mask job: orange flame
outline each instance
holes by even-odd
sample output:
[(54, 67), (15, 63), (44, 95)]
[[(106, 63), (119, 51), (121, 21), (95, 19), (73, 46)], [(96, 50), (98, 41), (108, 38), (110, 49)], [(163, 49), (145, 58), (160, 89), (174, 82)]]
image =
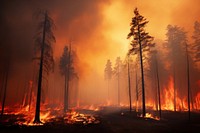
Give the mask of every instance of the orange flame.
[[(150, 113), (146, 113), (145, 117), (143, 118), (148, 118), (156, 120), (160, 120), (160, 118), (156, 116), (154, 116)], [(143, 117), (142, 113), (139, 117)]]

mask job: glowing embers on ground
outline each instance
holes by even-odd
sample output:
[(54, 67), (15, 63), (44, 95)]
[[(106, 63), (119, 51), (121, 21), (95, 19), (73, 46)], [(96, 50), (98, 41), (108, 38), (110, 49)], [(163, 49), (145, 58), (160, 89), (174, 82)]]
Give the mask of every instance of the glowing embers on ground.
[(69, 124), (83, 124), (85, 125), (90, 124), (97, 124), (101, 121), (97, 120), (97, 119), (96, 117), (90, 114), (84, 114), (74, 111), (69, 111), (71, 112), (67, 112), (65, 117), (64, 118), (65, 122)]
[(146, 116), (143, 118), (149, 118), (157, 120), (160, 120), (160, 118), (156, 116), (151, 115), (153, 114), (147, 113), (146, 112)]
[(24, 107), (20, 107), (19, 105), (14, 107), (6, 107), (8, 108), (5, 112), (2, 118), (4, 118), (0, 121), (4, 124), (9, 125), (9, 124), (16, 125), (22, 125), (33, 126), (42, 125), (48, 121), (49, 120), (55, 117), (56, 116), (51, 115), (51, 110), (50, 108), (46, 108), (46, 107), (47, 106), (43, 105), (41, 107), (40, 117), (41, 123), (38, 124), (34, 123), (33, 124), (35, 112), (35, 108), (31, 108), (33, 109), (29, 110), (29, 105), (28, 105)]
[[(5, 125), (11, 125), (30, 126), (38, 126), (47, 125), (52, 123), (63, 124), (81, 124), (85, 125), (90, 124), (97, 124), (101, 122), (96, 118), (98, 117), (91, 114), (87, 114), (76, 112), (75, 110), (67, 111), (64, 115), (63, 113), (63, 109), (62, 107), (58, 108), (51, 108), (47, 107), (50, 105), (43, 105), (41, 106), (40, 117), (41, 123), (34, 123), (35, 110), (34, 108), (30, 110), (29, 109), (28, 105), (24, 107), (17, 109), (10, 108), (6, 109), (9, 113), (4, 113), (3, 119), (0, 120), (0, 122), (4, 124)], [(84, 109), (81, 111), (81, 109), (79, 109), (82, 113), (83, 112), (85, 111)]]
[[(161, 119), (157, 116), (155, 116), (150, 113), (146, 113), (145, 117), (143, 118), (150, 119), (159, 120)], [(140, 116), (139, 114), (139, 117), (143, 117), (142, 113)]]

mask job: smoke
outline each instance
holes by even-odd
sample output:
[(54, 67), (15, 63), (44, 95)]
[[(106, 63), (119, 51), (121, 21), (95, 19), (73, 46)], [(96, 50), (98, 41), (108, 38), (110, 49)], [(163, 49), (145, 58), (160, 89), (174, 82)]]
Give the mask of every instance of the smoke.
[[(103, 18), (101, 11), (104, 6), (108, 4), (109, 1), (99, 0), (92, 0), (94, 1), (86, 0), (67, 0), (69, 1), (62, 0), (54, 1), (42, 0), (44, 1), (34, 0), (29, 1), (23, 0), (19, 1), (15, 0), (13, 1), (2, 1), (1, 8), (1, 19), (0, 23), (1, 27), (1, 44), (8, 45), (12, 45), (12, 51), (13, 55), (20, 56), (21, 52), (25, 52), (30, 50), (34, 44), (34, 36), (36, 35), (36, 31), (37, 21), (34, 15), (34, 13), (41, 9), (44, 10), (48, 10), (56, 25), (56, 29), (54, 32), (57, 41), (54, 47), (54, 53), (55, 59), (59, 60), (59, 58), (63, 52), (63, 48), (65, 45), (69, 45), (69, 41), (72, 40), (72, 48), (76, 51), (79, 58), (79, 64), (76, 64), (80, 78), (83, 79), (83, 83), (85, 83), (80, 86), (89, 86), (90, 89), (95, 87), (91, 87), (86, 84), (90, 84), (90, 79), (96, 80), (98, 77), (94, 79), (94, 76), (99, 74), (95, 70), (97, 67), (99, 62), (102, 63), (101, 56), (105, 54), (107, 50), (105, 40), (106, 40), (102, 33), (103, 32), (102, 28)], [(62, 88), (61, 85), (55, 84), (59, 85), (52, 89)], [(9, 87), (9, 91), (15, 88)], [(24, 71), (21, 71), (17, 73), (24, 73)], [(15, 84), (11, 80), (10, 84)], [(9, 99), (13, 99), (12, 94)], [(22, 65), (16, 60), (17, 64)], [(23, 53), (27, 56), (28, 53)], [(58, 70), (55, 72), (59, 72)], [(86, 81), (84, 80), (86, 77)], [(55, 83), (58, 81), (54, 81)], [(90, 75), (93, 74), (93, 76)]]
[[(166, 40), (166, 28), (168, 24), (173, 24), (185, 27), (187, 32), (192, 33), (193, 22), (200, 19), (199, 16), (199, 0), (153, 0), (144, 0), (146, 1), (138, 0), (74, 0), (28, 0), (6, 0), (1, 1), (0, 10), (0, 45), (13, 45), (13, 54), (22, 57), (26, 57), (23, 55), (31, 54), (31, 49), (34, 44), (34, 37), (36, 33), (36, 27), (37, 21), (33, 14), (40, 9), (49, 11), (51, 16), (55, 20), (56, 29), (54, 32), (56, 39), (56, 43), (54, 47), (54, 56), (57, 61), (62, 54), (64, 45), (68, 45), (70, 40), (72, 40), (72, 49), (76, 51), (78, 58), (76, 65), (77, 70), (79, 74), (80, 80), (79, 84), (81, 96), (84, 100), (87, 96), (87, 101), (93, 101), (95, 100), (100, 101), (105, 100), (107, 91), (105, 86), (103, 74), (107, 58), (114, 62), (116, 57), (120, 56), (124, 59), (129, 47), (129, 42), (126, 38), (130, 28), (129, 24), (133, 15), (133, 11), (135, 7), (138, 7), (141, 14), (145, 16), (149, 22), (147, 26), (147, 31), (158, 40)], [(56, 70), (57, 73), (55, 77), (50, 79), (54, 81), (54, 86), (50, 86), (49, 94), (52, 94), (55, 89), (62, 89), (64, 85), (62, 87), (61, 77), (59, 77), (59, 70)], [(99, 98), (93, 97), (98, 93)], [(10, 87), (10, 91), (15, 89)], [(21, 73), (24, 71), (20, 71), (17, 73)], [(12, 99), (11, 95), (8, 99)]]

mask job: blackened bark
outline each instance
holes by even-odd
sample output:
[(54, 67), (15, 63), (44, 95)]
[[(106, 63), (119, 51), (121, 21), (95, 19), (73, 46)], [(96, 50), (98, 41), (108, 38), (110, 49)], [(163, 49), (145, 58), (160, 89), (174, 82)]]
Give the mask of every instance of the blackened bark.
[(189, 59), (188, 52), (187, 43), (186, 45), (186, 55), (187, 61), (186, 59), (187, 63), (187, 86), (188, 84), (187, 88), (188, 86), (187, 92), (188, 90), (188, 96), (187, 94), (188, 100), (188, 118), (190, 122), (191, 113), (190, 108), (190, 73), (189, 68), (190, 70)]
[(131, 113), (132, 109), (132, 103), (131, 90), (131, 84), (130, 81), (131, 83), (130, 78), (130, 68), (129, 64), (130, 66), (129, 61), (129, 55), (128, 58), (128, 82), (129, 96), (129, 110)]
[(41, 52), (40, 63), (39, 73), (38, 84), (38, 85), (37, 97), (36, 106), (35, 116), (34, 123), (41, 123), (40, 118), (40, 109), (41, 93), (42, 83), (43, 67), (43, 63), (44, 55), (45, 45), (46, 29), (47, 13), (46, 11), (45, 16), (43, 31), (42, 44)]
[(145, 85), (144, 81), (145, 83), (144, 78), (144, 72), (143, 68), (144, 70), (143, 61), (143, 55), (142, 50), (141, 37), (140, 28), (138, 24), (138, 32), (139, 40), (138, 38), (139, 43), (140, 59), (141, 71), (142, 85), (142, 108), (143, 112), (142, 113), (144, 118), (146, 116), (146, 112), (145, 101)]
[(160, 91), (160, 85), (159, 72), (158, 68), (157, 57), (156, 60), (156, 70), (157, 82), (158, 96), (159, 112), (160, 119), (161, 117), (161, 112), (162, 108), (161, 110), (161, 104)]
[(4, 91), (2, 105), (1, 115), (2, 117), (4, 113), (4, 109), (6, 100), (7, 89), (8, 83), (8, 79), (10, 64), (10, 59), (7, 59), (6, 64), (5, 70), (6, 68), (5, 73), (5, 85), (4, 83), (5, 87), (4, 85)]

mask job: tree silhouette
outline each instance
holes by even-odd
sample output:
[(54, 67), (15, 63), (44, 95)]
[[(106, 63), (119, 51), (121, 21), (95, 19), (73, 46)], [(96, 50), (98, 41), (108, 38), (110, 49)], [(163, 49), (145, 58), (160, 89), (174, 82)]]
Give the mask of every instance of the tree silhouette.
[(63, 75), (65, 78), (64, 96), (64, 112), (68, 109), (69, 103), (69, 81), (74, 78), (74, 77), (78, 79), (78, 75), (77, 74), (75, 71), (73, 64), (74, 56), (75, 56), (75, 52), (73, 51), (71, 51), (71, 45), (69, 49), (66, 45), (64, 48), (64, 50), (62, 56), (60, 58), (60, 64), (59, 64), (61, 75)]
[(110, 60), (108, 58), (104, 72), (105, 76), (105, 80), (107, 80), (108, 92), (108, 102), (110, 99), (110, 95), (109, 92), (110, 94), (109, 89), (109, 83), (112, 77), (113, 72), (112, 68), (112, 64)]
[(194, 32), (192, 37), (194, 41), (194, 46), (193, 44), (195, 51), (195, 53), (194, 51), (195, 55), (195, 60), (196, 62), (200, 62), (200, 24), (197, 20), (194, 24)]
[(128, 55), (127, 59), (128, 57), (127, 62), (127, 66), (128, 80), (128, 85), (129, 99), (129, 110), (131, 113), (132, 109), (132, 101), (131, 88), (131, 83), (130, 70), (130, 54), (128, 54)]
[[(194, 27), (194, 31), (192, 37), (193, 41), (192, 48), (194, 56), (194, 61), (197, 65), (197, 69), (199, 69), (200, 67), (199, 68), (200, 58), (200, 22), (196, 21), (195, 20)], [(192, 108), (194, 108), (193, 104), (193, 100), (192, 93), (191, 91), (191, 98)], [(192, 69), (193, 64), (191, 67)]]
[(158, 58), (157, 54), (158, 56), (158, 52), (157, 50), (153, 50), (152, 53), (151, 65), (152, 64), (154, 65), (149, 69), (153, 69), (155, 70), (154, 74), (155, 73), (156, 89), (155, 93), (156, 97), (156, 108), (158, 112), (159, 110), (159, 115), (161, 119), (161, 110), (162, 112), (161, 105), (161, 98), (160, 89), (161, 91), (160, 82), (159, 69)]
[(190, 67), (189, 63), (190, 65), (189, 60), (189, 55), (188, 46), (187, 42), (185, 42), (185, 46), (186, 58), (187, 72), (187, 92), (188, 96), (187, 94), (188, 104), (188, 119), (190, 120), (191, 113), (190, 106)]
[(61, 75), (64, 75), (65, 79), (65, 83), (64, 94), (64, 112), (66, 111), (68, 103), (68, 98), (67, 94), (68, 96), (67, 86), (68, 86), (67, 84), (69, 83), (67, 77), (68, 79), (68, 72), (69, 68), (68, 70), (68, 65), (70, 62), (69, 58), (70, 54), (70, 52), (67, 46), (65, 46), (64, 49), (63, 53), (60, 59), (60, 64), (59, 64)]
[(117, 81), (118, 93), (118, 106), (120, 106), (120, 80), (122, 65), (122, 59), (121, 61), (120, 57), (117, 57), (115, 65), (113, 72), (117, 77)]
[(75, 69), (73, 65), (73, 63), (75, 56), (75, 52), (73, 51), (71, 51), (71, 43), (69, 49), (68, 46), (65, 46), (64, 49), (62, 56), (60, 57), (60, 61), (59, 66), (61, 74), (62, 75), (65, 77), (65, 81), (64, 94), (64, 111), (65, 113), (67, 109), (68, 111), (69, 105), (69, 81), (74, 78), (78, 79), (78, 75), (75, 71)]
[(130, 31), (130, 32), (127, 37), (128, 39), (132, 37), (131, 45), (132, 47), (129, 51), (129, 53), (134, 54), (135, 54), (139, 53), (140, 57), (141, 76), (142, 82), (142, 96), (143, 118), (146, 114), (145, 101), (145, 88), (144, 71), (144, 67), (143, 63), (144, 57), (144, 52), (146, 52), (150, 50), (150, 48), (154, 46), (153, 42), (152, 44), (153, 38), (153, 37), (148, 34), (145, 30), (145, 27), (148, 22), (143, 16), (139, 14), (139, 12), (137, 8), (135, 8), (134, 13), (134, 17), (132, 19), (130, 26), (131, 26)]
[(5, 72), (3, 72), (3, 78), (2, 85), (3, 95), (2, 104), (1, 117), (2, 115), (3, 117), (5, 104), (7, 93), (8, 80), (10, 67), (10, 57), (8, 56), (4, 62), (5, 64), (4, 63), (4, 68)]
[(0, 61), (1, 59), (0, 66), (1, 80), (0, 83), (0, 97), (2, 101), (1, 102), (1, 115), (2, 117), (4, 113), (4, 109), (6, 102), (8, 91), (9, 80), (11, 76), (11, 74), (10, 74), (12, 70), (13, 60), (14, 55), (13, 53), (14, 49), (13, 45), (10, 41), (10, 36), (7, 35), (10, 34), (11, 31), (7, 30), (8, 28), (9, 30), (9, 26), (5, 25), (1, 28), (3, 28), (1, 31), (5, 31), (3, 29), (4, 29), (8, 31), (5, 33), (6, 32), (1, 32), (4, 33), (0, 35), (5, 39), (0, 39)]
[(43, 12), (38, 13), (40, 14), (38, 15), (42, 17), (41, 19), (41, 23), (40, 21), (38, 27), (38, 32), (36, 40), (36, 52), (39, 52), (40, 56), (39, 70), (38, 85), (37, 96), (36, 107), (34, 123), (41, 123), (40, 118), (40, 111), (41, 93), (43, 80), (44, 76), (43, 72), (44, 72), (48, 75), (51, 70), (53, 70), (54, 64), (53, 54), (53, 50), (52, 46), (54, 42), (55, 44), (55, 38), (53, 34), (53, 30), (54, 26), (53, 20), (50, 17), (47, 11)]

